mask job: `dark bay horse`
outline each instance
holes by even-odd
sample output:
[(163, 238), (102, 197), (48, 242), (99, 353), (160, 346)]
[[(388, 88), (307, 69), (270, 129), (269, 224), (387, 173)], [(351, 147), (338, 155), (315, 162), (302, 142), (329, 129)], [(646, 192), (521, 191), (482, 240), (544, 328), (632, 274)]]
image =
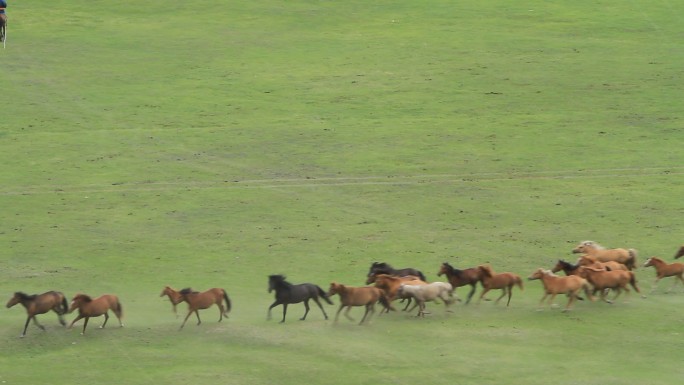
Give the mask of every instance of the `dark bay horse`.
[(15, 292), (13, 296), (5, 306), (9, 309), (20, 302), (26, 309), (28, 315), (21, 337), (25, 337), (29, 322), (33, 319), (35, 325), (45, 331), (45, 327), (39, 324), (35, 316), (38, 314), (44, 314), (51, 310), (57, 313), (59, 321), (64, 327), (67, 324), (62, 316), (68, 312), (68, 305), (65, 296), (61, 292), (55, 291), (49, 291), (39, 295), (28, 295), (22, 292)]
[(684, 245), (682, 245), (675, 254), (674, 259), (677, 259), (683, 256), (684, 256)]
[(72, 300), (69, 310), (70, 313), (78, 308), (79, 314), (69, 325), (69, 329), (73, 327), (74, 323), (81, 319), (85, 318), (83, 329), (81, 333), (83, 336), (84, 334), (90, 317), (95, 317), (104, 315), (105, 319), (100, 328), (104, 328), (109, 318), (108, 310), (112, 310), (119, 321), (121, 327), (124, 326), (121, 320), (122, 316), (122, 307), (117, 296), (109, 294), (106, 294), (94, 299), (87, 295), (83, 294), (77, 294)]
[[(203, 292), (194, 291), (190, 288), (184, 288), (179, 293), (183, 301), (188, 302), (188, 312), (180, 328), (181, 330), (193, 312), (196, 314), (198, 322), (197, 325), (201, 324), (198, 310), (209, 308), (215, 304), (219, 307), (220, 315), (218, 322), (222, 321), (224, 315), (227, 317), (231, 309), (231, 302), (225, 290), (220, 288), (213, 288)], [(227, 303), (225, 308), (223, 304), (224, 300)]]
[(562, 259), (559, 259), (556, 264), (551, 270), (552, 274), (558, 272), (562, 270), (567, 276), (575, 275), (579, 275), (579, 268), (582, 267), (578, 264), (573, 264)]
[(463, 270), (455, 269), (449, 263), (445, 262), (441, 266), (437, 276), (446, 275), (447, 279), (454, 289), (461, 286), (470, 285), (471, 289), (467, 297), (466, 304), (468, 304), (476, 291), (476, 286), (478, 282), (482, 282), (483, 273), (479, 268), (468, 268)]
[(326, 320), (329, 318), (319, 300), (319, 296), (327, 302), (332, 305), (332, 303), (325, 292), (319, 286), (310, 283), (296, 284), (292, 284), (286, 281), (286, 277), (282, 275), (270, 275), (268, 293), (275, 291), (275, 300), (268, 308), (267, 320), (271, 320), (271, 309), (278, 305), (283, 305), (283, 317), (280, 323), (284, 323), (288, 304), (293, 304), (303, 302), (305, 307), (305, 312), (303, 316), (300, 320), (305, 320), (310, 309), (309, 304), (310, 299), (314, 300), (323, 313)]
[(427, 281), (423, 273), (418, 270), (413, 268), (409, 268), (395, 269), (390, 265), (384, 262), (373, 262), (366, 277), (369, 277), (379, 274), (385, 274), (397, 276), (404, 276), (411, 275), (419, 277), (422, 281), (427, 282)]

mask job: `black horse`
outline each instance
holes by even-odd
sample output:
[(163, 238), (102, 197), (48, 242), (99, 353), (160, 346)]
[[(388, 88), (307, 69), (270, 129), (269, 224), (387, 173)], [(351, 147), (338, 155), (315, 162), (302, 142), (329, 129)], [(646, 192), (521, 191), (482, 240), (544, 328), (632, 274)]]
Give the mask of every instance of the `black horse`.
[(327, 302), (332, 305), (332, 303), (325, 292), (319, 286), (310, 283), (296, 284), (292, 284), (286, 281), (286, 277), (282, 275), (270, 275), (268, 292), (275, 290), (275, 302), (271, 304), (268, 310), (267, 320), (271, 320), (271, 309), (278, 305), (283, 305), (283, 317), (280, 323), (285, 322), (286, 313), (288, 304), (303, 302), (306, 310), (303, 316), (300, 320), (305, 320), (310, 308), (308, 303), (310, 299), (314, 300), (321, 310), (326, 320), (329, 318), (319, 300), (319, 296)]
[(385, 274), (397, 276), (406, 276), (411, 275), (419, 277), (423, 281), (427, 282), (427, 281), (423, 273), (416, 269), (412, 268), (395, 269), (387, 263), (383, 262), (373, 262), (370, 268), (367, 276), (370, 277), (377, 274)]

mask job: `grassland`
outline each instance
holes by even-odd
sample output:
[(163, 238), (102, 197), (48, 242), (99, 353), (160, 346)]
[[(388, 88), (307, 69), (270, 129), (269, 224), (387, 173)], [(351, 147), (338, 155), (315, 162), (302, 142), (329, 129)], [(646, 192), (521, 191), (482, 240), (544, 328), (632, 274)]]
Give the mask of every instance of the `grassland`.
[[(488, 261), (498, 270), (526, 275), (561, 258), (573, 258), (569, 251), (579, 240), (592, 239), (611, 247), (630, 247), (668, 259), (682, 241), (682, 89), (684, 6), (671, 1), (435, 1), (256, 1), (119, 2), (43, 0), (10, 4), (7, 48), (1, 52), (3, 105), (0, 135), (0, 292), (61, 290), (67, 293), (117, 293), (124, 304), (126, 328), (97, 329), (92, 321), (86, 336), (59, 328), (53, 314), (40, 317), (48, 332), (31, 327), (26, 338), (18, 339), (25, 316), (21, 308), (0, 309), (0, 380), (4, 384), (315, 384), (672, 384), (681, 381), (683, 293), (659, 290), (643, 299), (635, 295), (616, 304), (580, 303), (572, 313), (536, 309), (541, 292), (538, 282), (529, 282), (508, 309), (488, 303), (456, 307), (451, 315), (432, 305), (433, 315), (421, 320), (403, 313), (378, 317), (366, 328), (342, 321), (335, 327), (314, 308), (306, 322), (297, 321), (303, 307), (291, 306), (285, 325), (264, 319), (272, 297), (266, 291), (266, 274), (285, 273), (292, 282), (312, 281), (324, 287), (332, 280), (360, 285), (373, 260), (422, 269), (433, 280), (442, 261), (464, 268)], [(167, 301), (157, 297), (163, 286), (226, 287), (235, 305), (230, 319), (218, 325), (216, 310), (203, 311), (203, 324), (180, 331)], [(653, 270), (637, 270), (643, 291), (650, 292)]]

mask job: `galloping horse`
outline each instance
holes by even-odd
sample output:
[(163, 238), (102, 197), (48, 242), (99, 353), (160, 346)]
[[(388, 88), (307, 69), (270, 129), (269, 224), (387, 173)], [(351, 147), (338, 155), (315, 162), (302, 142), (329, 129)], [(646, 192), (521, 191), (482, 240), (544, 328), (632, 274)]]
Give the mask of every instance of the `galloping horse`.
[(305, 312), (303, 317), (299, 319), (304, 321), (310, 309), (308, 301), (312, 298), (321, 310), (326, 320), (329, 318), (319, 300), (319, 296), (331, 305), (333, 304), (323, 290), (319, 286), (310, 283), (296, 284), (292, 284), (286, 281), (286, 277), (282, 275), (269, 275), (269, 286), (268, 291), (269, 293), (275, 290), (275, 301), (268, 308), (267, 320), (271, 320), (271, 309), (278, 305), (283, 305), (283, 319), (279, 322), (284, 324), (287, 310), (287, 305), (296, 303), (303, 302), (305, 307)]
[[(384, 262), (373, 262), (368, 272), (367, 277), (378, 274), (385, 274), (397, 276), (404, 276), (411, 275), (419, 277), (423, 281), (427, 282), (425, 277), (423, 273), (418, 270), (413, 268), (409, 268), (395, 269), (390, 265)], [(369, 282), (366, 283), (369, 284)]]
[(165, 287), (162, 292), (161, 291), (160, 297), (167, 295), (172, 305), (174, 314), (178, 317), (177, 310), (177, 304), (178, 304), (184, 301), (183, 297), (180, 292), (175, 290), (169, 286), (165, 286)]
[(414, 298), (417, 302), (409, 311), (414, 309), (417, 305), (419, 308), (418, 317), (424, 317), (425, 314), (429, 314), (425, 310), (425, 302), (432, 301), (438, 298), (442, 299), (444, 301), (446, 310), (453, 301), (452, 298), (453, 287), (450, 283), (442, 282), (433, 282), (423, 285), (415, 285), (401, 284), (399, 288), (399, 295)]
[(469, 303), (475, 292), (477, 283), (482, 281), (482, 271), (478, 268), (468, 268), (463, 270), (455, 269), (449, 263), (445, 262), (441, 265), (438, 276), (445, 274), (450, 283), (454, 289), (454, 291), (459, 287), (467, 285), (471, 285), (471, 289), (467, 297), (466, 304)]
[[(684, 284), (684, 263), (675, 262), (670, 264), (667, 263), (661, 259), (653, 256), (646, 261), (643, 266), (647, 267), (652, 266), (655, 268), (657, 276), (654, 283), (652, 288), (651, 293), (656, 289), (657, 284), (660, 279), (667, 277), (675, 276), (678, 280)], [(677, 280), (675, 280), (673, 285), (667, 292), (671, 291), (677, 283)]]
[(104, 328), (109, 318), (108, 310), (112, 310), (119, 321), (120, 327), (124, 326), (121, 319), (122, 317), (122, 307), (117, 296), (109, 294), (106, 294), (94, 299), (87, 295), (83, 294), (78, 294), (73, 297), (69, 310), (69, 314), (78, 308), (79, 314), (69, 325), (69, 329), (73, 327), (74, 323), (83, 318), (85, 319), (81, 335), (84, 335), (88, 322), (90, 317), (95, 317), (104, 315), (105, 319), (100, 328)]
[(49, 291), (39, 295), (28, 295), (22, 292), (15, 292), (13, 296), (6, 305), (8, 309), (20, 302), (25, 308), (28, 315), (21, 337), (25, 337), (29, 322), (33, 319), (35, 325), (45, 331), (45, 327), (39, 324), (35, 315), (47, 313), (51, 310), (57, 313), (59, 321), (62, 326), (66, 325), (63, 315), (67, 313), (68, 309), (68, 305), (65, 297), (61, 292), (53, 291)]
[(569, 311), (575, 299), (582, 299), (578, 295), (579, 291), (583, 289), (589, 298), (591, 298), (591, 286), (587, 280), (576, 275), (560, 276), (555, 275), (552, 271), (539, 268), (528, 277), (528, 280), (535, 280), (540, 279), (544, 287), (545, 294), (541, 299), (538, 306), (542, 308), (544, 300), (550, 295), (548, 305), (552, 306), (553, 301), (557, 294), (566, 294), (569, 298), (567, 305), (563, 311)]
[(385, 274), (375, 274), (368, 278), (368, 283), (375, 283), (375, 287), (380, 288), (384, 293), (384, 297), (380, 299), (385, 307), (384, 311), (388, 313), (391, 310), (395, 310), (391, 304), (391, 302), (398, 298), (404, 298), (409, 300), (403, 311), (408, 310), (408, 307), (411, 303), (411, 297), (402, 297), (399, 293), (399, 288), (401, 284), (418, 285), (423, 285), (427, 284), (416, 276), (404, 276), (402, 277)]
[(580, 253), (589, 255), (595, 257), (599, 262), (616, 261), (622, 263), (630, 270), (636, 269), (636, 263), (637, 251), (633, 249), (615, 248), (617, 249), (607, 249), (596, 242), (592, 241), (584, 241), (577, 245), (572, 251), (574, 253)]
[(552, 274), (558, 272), (562, 270), (567, 276), (575, 275), (579, 275), (579, 271), (580, 265), (578, 264), (575, 265), (571, 263), (561, 259), (559, 259), (556, 264), (551, 270)]
[(6, 15), (4, 14), (0, 14), (0, 40), (3, 44), (3, 48), (5, 47), (6, 39), (6, 28), (7, 22)]
[[(601, 292), (600, 299), (608, 303), (612, 304), (624, 289), (628, 294), (630, 289), (626, 286), (629, 284), (639, 293), (641, 292), (638, 287), (634, 272), (621, 270), (613, 271), (608, 271), (604, 269), (597, 269), (593, 267), (580, 267), (580, 276), (586, 279), (593, 287), (594, 294), (597, 292)], [(615, 297), (611, 300), (606, 299), (607, 291), (606, 289), (614, 289), (616, 293)]]
[(677, 259), (683, 256), (684, 256), (684, 245), (682, 245), (678, 250), (674, 257), (674, 259)]
[(478, 301), (478, 304), (487, 292), (493, 289), (502, 289), (502, 294), (495, 302), (496, 305), (507, 293), (508, 297), (507, 306), (509, 306), (512, 295), (512, 289), (515, 284), (523, 291), (523, 283), (520, 277), (513, 273), (508, 272), (496, 274), (493, 271), (488, 265), (481, 265), (477, 267), (483, 272), (482, 284), (484, 289)]
[(607, 270), (630, 270), (627, 266), (621, 263), (616, 261), (612, 261), (600, 262), (596, 257), (589, 255), (582, 255), (578, 260), (578, 266), (596, 266), (604, 268)]
[[(214, 288), (201, 292), (194, 291), (190, 288), (184, 288), (179, 293), (183, 301), (188, 302), (188, 313), (179, 329), (182, 329), (193, 312), (196, 314), (198, 322), (197, 325), (201, 324), (198, 310), (206, 309), (215, 304), (219, 307), (220, 315), (218, 322), (222, 321), (224, 314), (227, 318), (231, 308), (231, 302), (225, 290), (220, 288)], [(224, 309), (223, 301), (227, 302)]]
[(375, 305), (384, 294), (382, 290), (374, 286), (356, 287), (347, 286), (332, 281), (327, 296), (330, 297), (336, 294), (340, 296), (341, 303), (335, 317), (334, 323), (337, 323), (341, 311), (346, 307), (347, 309), (344, 314), (347, 319), (354, 321), (352, 317), (348, 316), (352, 306), (365, 306), (365, 312), (359, 324), (360, 325), (364, 323), (368, 316), (368, 322), (375, 311)]

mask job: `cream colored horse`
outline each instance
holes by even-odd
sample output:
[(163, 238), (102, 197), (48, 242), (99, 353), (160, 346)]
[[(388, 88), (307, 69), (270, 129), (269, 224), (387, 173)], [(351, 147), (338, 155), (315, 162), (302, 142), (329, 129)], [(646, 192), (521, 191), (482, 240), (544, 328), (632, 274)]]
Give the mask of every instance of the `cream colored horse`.
[(583, 241), (572, 250), (573, 253), (577, 253), (586, 254), (595, 258), (601, 262), (616, 261), (625, 265), (630, 270), (635, 269), (637, 264), (636, 260), (637, 252), (635, 249), (623, 249), (625, 248), (608, 249), (593, 241)]
[(413, 310), (416, 306), (420, 307), (417, 316), (422, 317), (426, 314), (428, 314), (425, 310), (425, 303), (439, 298), (443, 300), (445, 304), (445, 308), (448, 309), (449, 305), (453, 302), (453, 288), (450, 283), (442, 282), (434, 282), (423, 285), (417, 285), (401, 284), (399, 288), (399, 296), (411, 297), (415, 299), (416, 303), (409, 311)]

